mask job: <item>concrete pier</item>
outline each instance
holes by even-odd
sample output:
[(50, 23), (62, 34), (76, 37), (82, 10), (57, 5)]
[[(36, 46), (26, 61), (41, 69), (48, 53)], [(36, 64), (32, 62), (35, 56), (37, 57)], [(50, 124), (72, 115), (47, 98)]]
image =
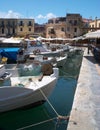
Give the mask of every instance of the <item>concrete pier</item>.
[(67, 130), (100, 130), (100, 66), (95, 60), (91, 52), (88, 55), (87, 52), (87, 47), (84, 52), (84, 54), (81, 67), (79, 76), (77, 85), (74, 99), (72, 109), (70, 115), (70, 117), (68, 125)]

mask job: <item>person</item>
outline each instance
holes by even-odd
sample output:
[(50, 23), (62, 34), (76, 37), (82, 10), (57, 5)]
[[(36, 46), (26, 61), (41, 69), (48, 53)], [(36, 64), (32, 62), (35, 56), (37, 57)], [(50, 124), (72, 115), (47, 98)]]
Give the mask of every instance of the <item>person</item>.
[(41, 68), (42, 75), (39, 79), (39, 81), (41, 81), (43, 77), (43, 76), (52, 74), (53, 72), (53, 67), (51, 63), (45, 63), (47, 64), (43, 64)]
[(91, 47), (89, 43), (88, 44), (88, 55), (90, 51), (90, 49)]

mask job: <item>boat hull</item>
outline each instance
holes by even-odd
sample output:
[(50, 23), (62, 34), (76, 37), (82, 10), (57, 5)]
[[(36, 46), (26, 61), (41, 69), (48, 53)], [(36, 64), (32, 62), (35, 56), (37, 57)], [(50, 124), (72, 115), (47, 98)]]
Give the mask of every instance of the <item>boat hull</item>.
[[(15, 109), (27, 106), (28, 105), (38, 103), (36, 102), (46, 101), (46, 96), (48, 99), (49, 94), (50, 95), (54, 88), (56, 84), (56, 79), (55, 79), (51, 82), (53, 83), (50, 83), (45, 86), (44, 86), (41, 88), (34, 91), (35, 90), (21, 87), (8, 87), (0, 88), (0, 96), (1, 98), (3, 93), (3, 97), (4, 96), (7, 98), (0, 99), (0, 112), (4, 112)], [(9, 98), (9, 95), (13, 95), (11, 96)]]

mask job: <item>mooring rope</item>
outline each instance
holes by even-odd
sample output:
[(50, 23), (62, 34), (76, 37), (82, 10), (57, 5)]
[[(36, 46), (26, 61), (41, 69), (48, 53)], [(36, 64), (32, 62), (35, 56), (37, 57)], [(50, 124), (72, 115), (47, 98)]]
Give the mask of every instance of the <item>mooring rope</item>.
[(46, 96), (41, 89), (39, 89), (42, 94), (48, 103), (54, 111), (55, 112), (58, 117), (59, 115), (55, 109)]
[(17, 130), (21, 130), (25, 129), (39, 125), (53, 120), (58, 118), (56, 117), (53, 118), (39, 122), (39, 123), (32, 124), (27, 126), (16, 129)]
[(33, 124), (23, 127), (17, 129), (15, 130), (20, 130), (27, 129), (31, 127), (32, 127), (43, 124), (44, 123), (48, 123), (46, 122), (52, 121), (56, 119), (57, 119), (57, 121), (56, 125), (61, 123), (59, 122), (62, 120), (68, 120), (69, 118), (69, 116), (58, 116), (60, 117), (56, 117), (46, 120)]
[[(50, 102), (42, 90), (39, 88), (40, 91), (48, 103), (56, 114), (57, 116), (57, 118), (58, 120), (65, 119), (65, 120), (69, 118), (69, 116), (62, 116), (58, 114), (58, 113)], [(36, 85), (37, 86), (38, 86), (34, 81), (33, 81)]]
[[(58, 113), (48, 99), (42, 90), (39, 88), (39, 89), (41, 93), (44, 97), (53, 110), (57, 116), (53, 118), (43, 121), (42, 121), (38, 123), (33, 124), (23, 127), (16, 129), (17, 130), (21, 130), (25, 129), (39, 125), (53, 120), (56, 119), (57, 119), (57, 125), (60, 121), (61, 120), (68, 120), (69, 118), (69, 116), (62, 116), (58, 114)], [(38, 88), (39, 86), (33, 81)]]

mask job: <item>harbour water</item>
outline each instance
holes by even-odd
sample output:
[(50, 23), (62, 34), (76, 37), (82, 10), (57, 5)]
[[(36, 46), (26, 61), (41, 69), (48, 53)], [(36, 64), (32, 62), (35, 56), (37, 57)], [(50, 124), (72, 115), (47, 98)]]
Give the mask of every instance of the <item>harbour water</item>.
[(58, 81), (53, 92), (49, 98), (50, 105), (48, 102), (48, 101), (43, 104), (39, 106), (33, 107), (33, 106), (23, 109), (14, 110), (9, 112), (3, 113), (0, 114), (0, 130), (66, 130), (68, 121), (64, 119), (58, 120), (58, 115), (64, 116), (64, 117), (69, 115), (72, 105), (75, 91), (76, 87), (81, 64), (83, 54), (78, 53), (68, 58), (67, 59), (65, 65), (59, 69), (60, 72)]

